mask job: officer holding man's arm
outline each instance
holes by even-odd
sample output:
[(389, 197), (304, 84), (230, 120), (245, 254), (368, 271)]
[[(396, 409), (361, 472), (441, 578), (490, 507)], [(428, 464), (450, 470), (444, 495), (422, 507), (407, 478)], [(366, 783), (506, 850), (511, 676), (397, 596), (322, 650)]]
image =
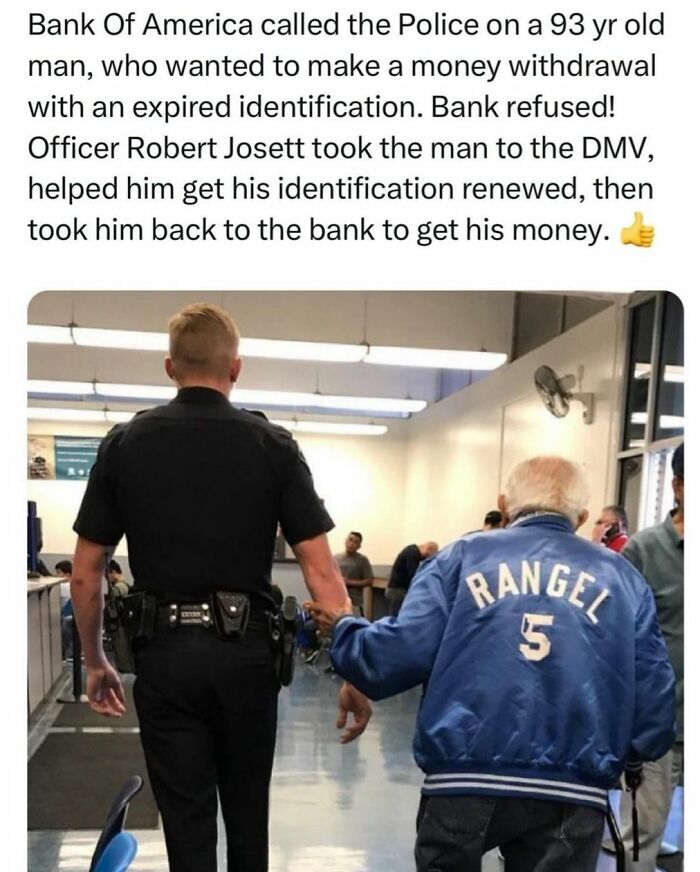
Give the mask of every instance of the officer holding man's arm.
[[(95, 711), (118, 717), (126, 710), (122, 684), (101, 648), (103, 554), (126, 534), (134, 583), (134, 607), (135, 700), (149, 776), (163, 821), (170, 872), (216, 872), (217, 791), (226, 828), (229, 871), (260, 872), (267, 870), (269, 786), (275, 742), (279, 680), (279, 632), (270, 616), (275, 607), (271, 592), (271, 565), (278, 522), (297, 557), (311, 595), (328, 609), (344, 608), (347, 594), (325, 536), (334, 525), (315, 492), (309, 468), (291, 434), (261, 417), (232, 407), (228, 398), (241, 369), (238, 330), (228, 314), (213, 305), (191, 305), (169, 320), (170, 350), (164, 366), (179, 390), (172, 402), (136, 415), (129, 423), (115, 427), (103, 439), (74, 528), (78, 535), (70, 590), (86, 659), (88, 700)], [(364, 730), (372, 711), (364, 695), (345, 683), (339, 692), (341, 741), (351, 741)]]
[(642, 761), (659, 759), (671, 746), (674, 734), (674, 679), (649, 585), (626, 560), (574, 534), (587, 517), (588, 488), (580, 467), (560, 457), (537, 457), (516, 466), (498, 503), (509, 524), (507, 529), (465, 535), (423, 565), (413, 581), (398, 616), (370, 624), (341, 610), (312, 609), (323, 629), (332, 627), (331, 659), (336, 671), (374, 699), (382, 699), (423, 683), (424, 690), (414, 737), (415, 758), (425, 775), (419, 812), (416, 857), (418, 872), (479, 872), (482, 854), (500, 845), (509, 872), (546, 868), (576, 872), (594, 872), (600, 848), (608, 792), (627, 768), (636, 779)]

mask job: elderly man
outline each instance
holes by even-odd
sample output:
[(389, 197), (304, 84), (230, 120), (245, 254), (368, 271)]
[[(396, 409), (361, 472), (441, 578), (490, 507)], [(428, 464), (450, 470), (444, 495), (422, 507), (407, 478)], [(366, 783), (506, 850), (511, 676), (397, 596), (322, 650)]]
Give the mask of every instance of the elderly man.
[(529, 872), (541, 869), (593, 872), (599, 851), (608, 791), (626, 768), (638, 775), (642, 761), (658, 759), (670, 749), (674, 733), (674, 676), (656, 618), (652, 591), (630, 563), (574, 534), (587, 517), (588, 488), (579, 466), (557, 457), (536, 457), (515, 467), (498, 505), (510, 526), (505, 530), (467, 535), (443, 550), (416, 575), (398, 617), (372, 623), (318, 607), (321, 624), (333, 622), (331, 657), (337, 671), (374, 699), (389, 697), (420, 683), (425, 685), (414, 744), (416, 761), (426, 774), (419, 811), (416, 856), (418, 872), (479, 872), (482, 854), (500, 844), (508, 872)]
[(629, 540), (628, 525), (628, 519), (624, 507), (617, 505), (610, 505), (603, 508), (599, 517), (594, 525), (591, 537), (592, 541), (602, 545), (618, 553), (622, 552)]

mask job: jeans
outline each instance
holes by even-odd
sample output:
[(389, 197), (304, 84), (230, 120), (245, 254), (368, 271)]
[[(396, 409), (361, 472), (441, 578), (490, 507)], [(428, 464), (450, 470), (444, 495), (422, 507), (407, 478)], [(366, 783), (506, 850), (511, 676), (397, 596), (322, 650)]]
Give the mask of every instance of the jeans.
[(499, 845), (505, 859), (505, 872), (594, 872), (601, 844), (604, 820), (604, 811), (584, 806), (536, 799), (458, 795), (454, 796), (422, 796), (417, 823), (418, 829), (415, 853), (417, 872), (480, 872), (482, 855)]
[(217, 872), (217, 792), (226, 829), (229, 872), (265, 872), (268, 868), (268, 818), (269, 788), (276, 734), (278, 681), (273, 666), (273, 655), (268, 633), (248, 631), (243, 640), (220, 639), (212, 629), (195, 627), (157, 631), (153, 639), (136, 647), (137, 676), (134, 695), (149, 777), (163, 822), (170, 872)]

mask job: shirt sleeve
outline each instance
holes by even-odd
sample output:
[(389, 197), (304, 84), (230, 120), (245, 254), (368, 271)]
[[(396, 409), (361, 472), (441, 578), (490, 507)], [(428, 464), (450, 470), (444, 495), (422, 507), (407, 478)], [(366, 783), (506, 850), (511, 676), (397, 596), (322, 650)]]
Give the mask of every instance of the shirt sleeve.
[(123, 523), (117, 504), (113, 481), (110, 474), (110, 467), (113, 459), (115, 430), (112, 430), (102, 441), (99, 448), (96, 461), (91, 470), (86, 489), (73, 529), (78, 535), (92, 542), (108, 546), (116, 546), (124, 533)]
[(643, 575), (643, 560), (641, 551), (638, 544), (632, 537), (625, 545), (621, 552), (622, 556), (626, 559)]
[(292, 439), (288, 448), (289, 454), (285, 468), (280, 501), (280, 515), (279, 519), (283, 535), (289, 544), (293, 546), (300, 542), (314, 538), (333, 529), (335, 525), (315, 490), (310, 470), (303, 455), (296, 442)]
[(334, 627), (330, 654), (335, 670), (343, 677), (372, 699), (379, 700), (402, 692), (427, 680), (439, 649), (455, 596), (458, 562), (454, 565), (435, 560), (419, 570), (396, 618), (385, 618), (371, 624), (363, 618), (342, 617)]

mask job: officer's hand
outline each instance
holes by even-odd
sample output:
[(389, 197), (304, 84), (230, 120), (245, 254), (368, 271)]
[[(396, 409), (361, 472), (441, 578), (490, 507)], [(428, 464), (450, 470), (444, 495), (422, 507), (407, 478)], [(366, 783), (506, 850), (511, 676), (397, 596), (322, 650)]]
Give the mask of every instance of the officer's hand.
[(628, 763), (625, 768), (624, 775), (625, 784), (628, 791), (632, 791), (638, 789), (641, 785), (643, 781), (643, 764), (641, 763)]
[[(339, 710), (336, 725), (339, 730), (345, 728), (340, 739), (341, 744), (349, 743), (359, 737), (364, 731), (373, 713), (371, 705), (367, 697), (347, 682), (344, 682), (339, 691)], [(348, 725), (348, 712), (353, 715), (353, 722)]]
[(87, 690), (88, 702), (93, 710), (104, 715), (114, 717), (121, 717), (126, 710), (124, 691), (118, 674), (107, 661), (97, 667), (87, 667)]
[(344, 615), (352, 615), (353, 613), (351, 600), (347, 598), (345, 604), (342, 608), (327, 608), (315, 602), (310, 601), (303, 603), (303, 608), (310, 613), (320, 632), (326, 635), (330, 634), (332, 626), (336, 620)]

